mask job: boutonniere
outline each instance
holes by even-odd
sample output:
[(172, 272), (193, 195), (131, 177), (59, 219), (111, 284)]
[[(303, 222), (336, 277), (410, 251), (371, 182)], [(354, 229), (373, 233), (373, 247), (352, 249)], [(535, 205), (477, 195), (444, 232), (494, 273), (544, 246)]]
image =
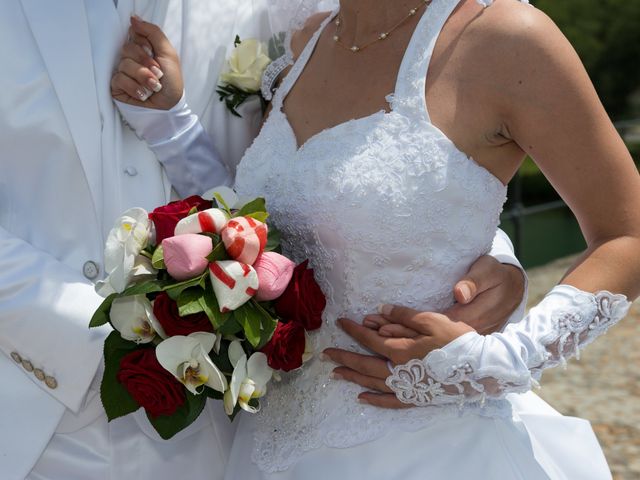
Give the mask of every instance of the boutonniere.
[(241, 117), (237, 110), (239, 106), (255, 95), (259, 98), (264, 113), (269, 103), (261, 92), (261, 86), (264, 73), (272, 62), (284, 54), (284, 34), (273, 36), (268, 44), (257, 39), (251, 38), (243, 40), (236, 36), (233, 49), (227, 61), (227, 66), (220, 78), (220, 83), (216, 91), (220, 97), (220, 101), (224, 101), (227, 107), (233, 115)]

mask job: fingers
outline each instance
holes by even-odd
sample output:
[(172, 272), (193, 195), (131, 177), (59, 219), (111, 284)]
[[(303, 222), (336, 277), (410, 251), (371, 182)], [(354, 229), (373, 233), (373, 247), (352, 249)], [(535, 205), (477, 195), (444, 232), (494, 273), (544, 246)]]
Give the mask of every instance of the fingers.
[(137, 17), (133, 16), (131, 19), (131, 26), (135, 35), (145, 38), (148, 42), (151, 49), (157, 57), (172, 51), (172, 47), (169, 41), (163, 32), (158, 26), (148, 22), (146, 22)]
[(369, 315), (364, 318), (362, 323), (365, 327), (377, 330), (382, 326), (390, 323), (386, 318), (381, 315)]
[[(364, 375), (354, 370), (344, 367), (337, 367), (332, 373), (332, 378), (339, 380), (345, 380), (359, 385), (367, 389), (385, 393), (392, 393), (392, 391), (385, 383), (385, 379)], [(387, 369), (387, 375), (389, 373)]]
[(500, 267), (502, 264), (493, 257), (486, 255), (479, 258), (471, 267), (466, 275), (455, 284), (454, 289), (454, 296), (459, 303), (466, 304), (470, 302), (480, 293), (499, 284), (504, 278), (503, 272)]
[(405, 352), (409, 347), (408, 343), (413, 340), (405, 338), (390, 338), (380, 336), (377, 331), (367, 328), (348, 319), (339, 319), (338, 324), (343, 330), (362, 345), (372, 351), (386, 358), (393, 359), (397, 357), (398, 352)]
[(422, 334), (428, 334), (427, 323), (428, 318), (427, 315), (411, 308), (402, 306), (392, 305), (382, 305), (380, 308), (380, 312), (390, 323), (399, 324)]
[(383, 393), (365, 392), (358, 396), (359, 400), (363, 403), (382, 408), (391, 409), (402, 409), (411, 408), (412, 406), (399, 401), (395, 395), (390, 393)]
[(388, 324), (380, 327), (378, 330), (379, 335), (384, 337), (401, 338), (417, 338), (420, 334), (414, 330), (399, 324)]
[(385, 380), (389, 375), (389, 370), (385, 359), (367, 355), (364, 355), (340, 349), (330, 348), (323, 352), (330, 360), (360, 374), (371, 377)]
[(130, 58), (123, 58), (118, 66), (118, 71), (124, 74), (137, 82), (140, 87), (145, 87), (157, 93), (162, 89), (162, 86), (158, 79), (150, 69), (138, 63)]
[(164, 74), (160, 68), (160, 66), (156, 60), (141, 46), (132, 42), (128, 42), (121, 48), (121, 58), (123, 59), (127, 58), (132, 60), (136, 63), (148, 68), (159, 81)]
[(111, 81), (111, 92), (113, 97), (120, 101), (127, 102), (129, 98), (141, 102), (145, 102), (154, 93), (150, 90), (141, 86), (135, 81), (122, 72), (116, 72)]

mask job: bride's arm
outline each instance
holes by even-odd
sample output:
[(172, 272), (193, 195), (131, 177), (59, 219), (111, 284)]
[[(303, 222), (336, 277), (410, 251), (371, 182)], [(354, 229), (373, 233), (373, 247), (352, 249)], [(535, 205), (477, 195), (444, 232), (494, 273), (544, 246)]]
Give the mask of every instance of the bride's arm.
[[(640, 293), (640, 178), (630, 155), (603, 108), (585, 71), (572, 47), (549, 19), (536, 9), (518, 10), (519, 18), (501, 18), (500, 27), (492, 30), (495, 43), (508, 46), (489, 67), (498, 82), (496, 106), (502, 113), (514, 141), (532, 157), (577, 217), (588, 245), (587, 250), (552, 291), (521, 322), (509, 325), (504, 332), (485, 336), (461, 327), (442, 315), (414, 311), (401, 307), (386, 307), (383, 313), (387, 320), (405, 325), (421, 333), (413, 338), (385, 338), (385, 327), (372, 333), (351, 322), (341, 322), (346, 331), (378, 353), (391, 359), (395, 366), (390, 377), (381, 363), (366, 371), (364, 358), (331, 349), (325, 353), (343, 365), (337, 371), (341, 377), (383, 392), (361, 394), (361, 400), (380, 406), (395, 407), (402, 405), (391, 393), (404, 403), (417, 405), (477, 401), (485, 397), (499, 398), (511, 392), (522, 392), (531, 388), (544, 370), (579, 354), (580, 350), (625, 316), (631, 304), (626, 299), (635, 299)], [(373, 382), (371, 378), (386, 379), (386, 383)]]
[[(120, 61), (111, 83), (112, 96), (122, 116), (140, 138), (144, 140), (154, 152), (179, 196), (199, 194), (214, 186), (232, 184), (232, 176), (197, 117), (190, 109), (186, 101), (178, 56), (173, 47), (160, 28), (153, 24), (132, 18), (129, 36), (131, 40), (122, 48)], [(155, 92), (151, 90), (151, 85), (156, 85)]]

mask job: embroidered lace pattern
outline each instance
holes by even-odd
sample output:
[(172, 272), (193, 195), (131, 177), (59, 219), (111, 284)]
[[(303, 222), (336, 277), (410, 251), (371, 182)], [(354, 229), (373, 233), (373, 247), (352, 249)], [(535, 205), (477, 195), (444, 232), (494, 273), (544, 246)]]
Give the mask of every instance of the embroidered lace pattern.
[[(520, 393), (530, 390), (540, 377), (543, 370), (564, 363), (567, 357), (579, 356), (580, 349), (604, 333), (627, 314), (630, 304), (624, 296), (602, 291), (594, 295), (576, 290), (576, 295), (571, 306), (552, 313), (548, 323), (550, 332), (538, 339), (534, 354), (530, 355), (522, 369), (516, 362), (511, 369), (499, 364), (493, 365), (482, 364), (477, 355), (462, 356), (449, 354), (445, 348), (431, 352), (424, 360), (417, 359), (396, 367), (386, 382), (402, 402), (419, 406), (438, 405), (455, 403), (462, 405), (466, 402), (484, 402), (486, 398), (499, 399), (510, 393)], [(475, 353), (482, 351), (481, 346), (469, 350)], [(476, 336), (481, 343), (483, 337)]]
[[(427, 310), (442, 311), (453, 304), (452, 287), (478, 257), (489, 252), (506, 195), (506, 188), (498, 179), (462, 152), (430, 121), (425, 104), (425, 79), (435, 39), (458, 1), (434, 0), (414, 33), (399, 72), (395, 93), (389, 97), (391, 112), (382, 111), (323, 130), (300, 146), (282, 108), (283, 100), (303, 70), (324, 27), (334, 18), (329, 16), (301, 54), (274, 95), (272, 111), (261, 132), (237, 168), (236, 189), (240, 195), (266, 197), (273, 224), (283, 232), (283, 251), (297, 262), (308, 259), (327, 298), (323, 327), (311, 336), (316, 352), (331, 346), (363, 351), (334, 324), (336, 319), (343, 316), (357, 320), (374, 311), (379, 303), (396, 303)], [(255, 440), (252, 458), (264, 472), (286, 470), (305, 452), (322, 446), (347, 447), (371, 441), (394, 429), (417, 430), (444, 416), (471, 415), (509, 416), (510, 404), (505, 400), (467, 403), (461, 411), (456, 404), (403, 410), (382, 410), (357, 403), (361, 387), (328, 378), (333, 366), (315, 358), (271, 387), (259, 414), (244, 420), (255, 423)]]

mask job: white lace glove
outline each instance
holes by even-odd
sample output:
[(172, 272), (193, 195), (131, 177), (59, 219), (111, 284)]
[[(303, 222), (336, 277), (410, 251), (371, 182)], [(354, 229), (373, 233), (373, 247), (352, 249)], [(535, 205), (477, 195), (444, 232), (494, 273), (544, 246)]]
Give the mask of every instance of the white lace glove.
[(233, 182), (232, 177), (198, 118), (190, 109), (183, 94), (181, 99), (171, 110), (159, 110), (134, 106), (115, 100), (115, 103), (123, 118), (141, 139), (145, 141), (163, 166), (168, 177), (178, 194), (183, 197), (195, 194), (201, 194), (213, 187), (223, 185), (230, 186)]
[(394, 367), (386, 383), (403, 403), (424, 406), (450, 403), (483, 402), (485, 398), (501, 398), (508, 394), (528, 391), (539, 379), (544, 369), (565, 363), (565, 359), (572, 356), (579, 357), (580, 349), (590, 343), (627, 315), (630, 305), (625, 296), (602, 291), (595, 294), (587, 293), (568, 285), (558, 285), (521, 321), (507, 326), (504, 332), (485, 336), (472, 332), (466, 333), (441, 349), (430, 352), (423, 360), (415, 359), (406, 364)]

